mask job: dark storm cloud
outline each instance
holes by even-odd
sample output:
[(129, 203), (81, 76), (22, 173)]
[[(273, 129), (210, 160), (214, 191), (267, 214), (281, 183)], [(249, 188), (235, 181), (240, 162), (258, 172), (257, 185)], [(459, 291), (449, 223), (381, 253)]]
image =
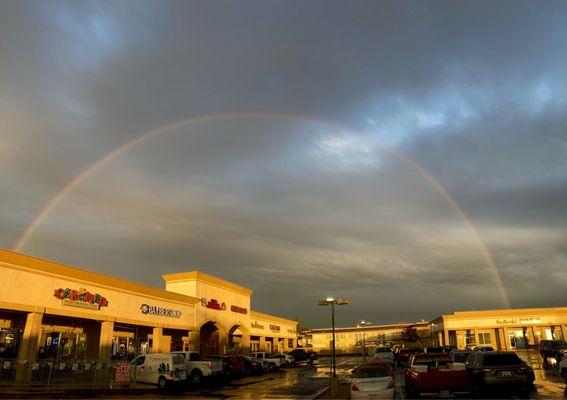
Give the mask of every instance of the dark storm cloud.
[(0, 244), (9, 248), (46, 202), (89, 164), (141, 133), (181, 118), (202, 114), (248, 111), (299, 114), (332, 120), (366, 132), (358, 135), (320, 124), (274, 118), (229, 120), (184, 126), (139, 146), (104, 166), (74, 190), (44, 222), (23, 251), (160, 286), (159, 273), (199, 268), (253, 288), (256, 309), (302, 319), (306, 325), (320, 326), (326, 323), (313, 300), (331, 294), (348, 296), (354, 305), (343, 325), (363, 317), (379, 323), (427, 318), (456, 309), (499, 307), (503, 305), (479, 243), (455, 211), (414, 168), (383, 147), (388, 145), (411, 156), (435, 175), (472, 218), (489, 245), (515, 306), (555, 305), (560, 301), (561, 286), (566, 284), (567, 139), (565, 117), (567, 104), (565, 3), (559, 2), (279, 2), (116, 2), (3, 1), (0, 12)]

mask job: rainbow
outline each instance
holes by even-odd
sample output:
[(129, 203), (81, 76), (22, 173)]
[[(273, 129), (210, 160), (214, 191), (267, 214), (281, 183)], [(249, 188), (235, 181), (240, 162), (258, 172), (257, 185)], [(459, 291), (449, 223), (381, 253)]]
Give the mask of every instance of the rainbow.
[[(206, 122), (248, 118), (278, 118), (301, 122), (308, 122), (344, 131), (357, 136), (364, 135), (363, 133), (337, 123), (315, 118), (282, 113), (266, 112), (241, 112), (237, 113), (223, 113), (202, 115), (190, 117), (157, 127), (141, 134), (128, 142), (114, 149), (96, 161), (85, 169), (74, 178), (46, 204), (14, 244), (13, 251), (19, 251), (23, 248), (42, 222), (46, 219), (50, 212), (56, 208), (65, 197), (69, 193), (98, 169), (110, 161), (131, 149), (161, 134), (186, 125)], [(384, 148), (414, 168), (448, 203), (474, 236), (480, 248), (484, 258), (492, 273), (504, 304), (507, 308), (511, 308), (511, 302), (491, 253), (483, 238), (462, 207), (441, 184), (436, 178), (414, 159), (389, 146), (382, 144)]]

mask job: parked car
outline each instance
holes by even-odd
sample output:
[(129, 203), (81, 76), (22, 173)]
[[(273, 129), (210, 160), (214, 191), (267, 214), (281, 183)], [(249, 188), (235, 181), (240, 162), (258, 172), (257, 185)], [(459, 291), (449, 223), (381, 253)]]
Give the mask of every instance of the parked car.
[(196, 385), (200, 383), (204, 377), (212, 377), (221, 375), (223, 371), (223, 365), (221, 361), (210, 359), (206, 360), (202, 359), (199, 353), (190, 351), (176, 351), (171, 354), (178, 354), (183, 356), (186, 364), (187, 380), (192, 384)]
[(295, 362), (294, 357), (288, 354), (282, 354), (276, 354), (271, 357), (279, 358), (281, 361), (281, 365), (284, 366), (290, 366)]
[(244, 363), (245, 368), (245, 372), (248, 374), (258, 374), (263, 372), (264, 368), (262, 367), (262, 363), (255, 360), (248, 356), (242, 356), (242, 359)]
[(394, 362), (394, 353), (390, 347), (377, 347), (373, 353), (370, 357), (370, 359), (377, 360), (386, 360), (392, 363)]
[(491, 345), (473, 345), (475, 346), (471, 346), (470, 349), (473, 352), (479, 352), (495, 351), (494, 347)]
[(267, 370), (274, 370), (280, 367), (281, 367), (282, 363), (281, 359), (279, 358), (272, 357), (269, 353), (263, 352), (252, 352), (254, 353), (250, 353), (250, 357), (260, 362), (262, 362), (262, 366), (267, 365)]
[(453, 363), (457, 365), (457, 363), (465, 365), (467, 359), (471, 352), (470, 350), (452, 350), (449, 354)]
[(233, 375), (235, 371), (232, 363), (231, 359), (225, 356), (213, 355), (208, 356), (204, 357), (204, 360), (214, 360), (219, 361), (222, 365), (222, 373), (225, 377)]
[(426, 396), (431, 397), (452, 397), (460, 395), (465, 395), (470, 393), (470, 384), (465, 365), (461, 364), (453, 364), (450, 355), (446, 353), (426, 353), (422, 354), (416, 354), (411, 357), (407, 368), (405, 372), (405, 377), (406, 397), (411, 398)]
[(392, 369), (389, 365), (379, 364), (373, 365), (362, 365), (354, 369), (351, 373), (351, 399), (394, 399), (395, 393), (395, 386)]
[(559, 371), (566, 384), (567, 384), (567, 358), (564, 358), (559, 364)]
[(561, 340), (542, 340), (539, 344), (539, 350), (545, 364), (549, 364), (551, 359), (556, 361), (551, 363), (558, 363), (567, 356), (567, 343)]
[(478, 351), (470, 354), (466, 362), (466, 369), (474, 389), (477, 395), (483, 395), (488, 392), (501, 391), (508, 393), (526, 394), (532, 388), (535, 377), (533, 370), (513, 352), (497, 351), (499, 352), (484, 352)]
[(448, 353), (455, 348), (452, 346), (436, 346), (434, 347), (427, 347), (425, 351), (425, 353)]
[(293, 357), (296, 362), (307, 361), (311, 361), (317, 359), (317, 354), (313, 352), (308, 352), (304, 349), (303, 348), (299, 348), (291, 351), (290, 350), (290, 355)]
[(407, 349), (403, 348), (405, 349), (400, 349), (394, 356), (395, 358), (395, 362), (399, 365), (406, 365), (413, 354), (416, 354), (423, 353), (423, 351), (419, 349)]
[(246, 372), (245, 363), (243, 357), (239, 355), (228, 354), (223, 356), (230, 360), (231, 364), (232, 372), (233, 375), (244, 375)]
[(141, 355), (135, 358), (132, 362), (133, 367), (132, 370), (133, 378), (136, 382), (154, 384), (160, 389), (164, 388), (168, 385), (185, 382), (186, 378), (186, 365), (185, 360), (181, 355), (175, 354), (164, 354), (156, 353), (152, 354)]

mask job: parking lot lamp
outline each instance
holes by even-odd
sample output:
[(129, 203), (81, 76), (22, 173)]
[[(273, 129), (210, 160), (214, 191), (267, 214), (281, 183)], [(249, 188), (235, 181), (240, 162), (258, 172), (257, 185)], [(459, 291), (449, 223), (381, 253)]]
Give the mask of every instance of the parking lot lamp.
[(363, 348), (363, 356), (364, 364), (366, 364), (367, 363), (366, 354), (365, 332), (364, 328), (371, 325), (371, 322), (363, 320), (359, 323), (357, 324), (357, 328), (362, 328)]
[(348, 300), (340, 298), (335, 300), (333, 297), (328, 297), (324, 300), (317, 301), (317, 305), (324, 306), (331, 306), (331, 311), (332, 333), (332, 354), (331, 375), (332, 379), (336, 377), (336, 346), (335, 341), (336, 343), (335, 334), (335, 305), (344, 305), (348, 304)]

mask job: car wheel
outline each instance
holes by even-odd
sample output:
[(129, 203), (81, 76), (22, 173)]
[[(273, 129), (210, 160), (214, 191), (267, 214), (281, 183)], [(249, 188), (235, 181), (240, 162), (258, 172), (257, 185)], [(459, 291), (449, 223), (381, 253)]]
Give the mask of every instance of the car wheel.
[(274, 371), (276, 369), (276, 365), (273, 363), (269, 363), (268, 366), (268, 370), (270, 371)]
[(161, 390), (165, 388), (167, 383), (166, 379), (162, 376), (163, 377), (159, 377), (157, 385), (158, 389), (159, 389)]
[(563, 368), (561, 372), (561, 374), (566, 384), (567, 384), (567, 368)]
[(202, 373), (200, 370), (196, 369), (192, 371), (190, 377), (190, 381), (192, 385), (197, 385), (201, 383), (202, 379)]

